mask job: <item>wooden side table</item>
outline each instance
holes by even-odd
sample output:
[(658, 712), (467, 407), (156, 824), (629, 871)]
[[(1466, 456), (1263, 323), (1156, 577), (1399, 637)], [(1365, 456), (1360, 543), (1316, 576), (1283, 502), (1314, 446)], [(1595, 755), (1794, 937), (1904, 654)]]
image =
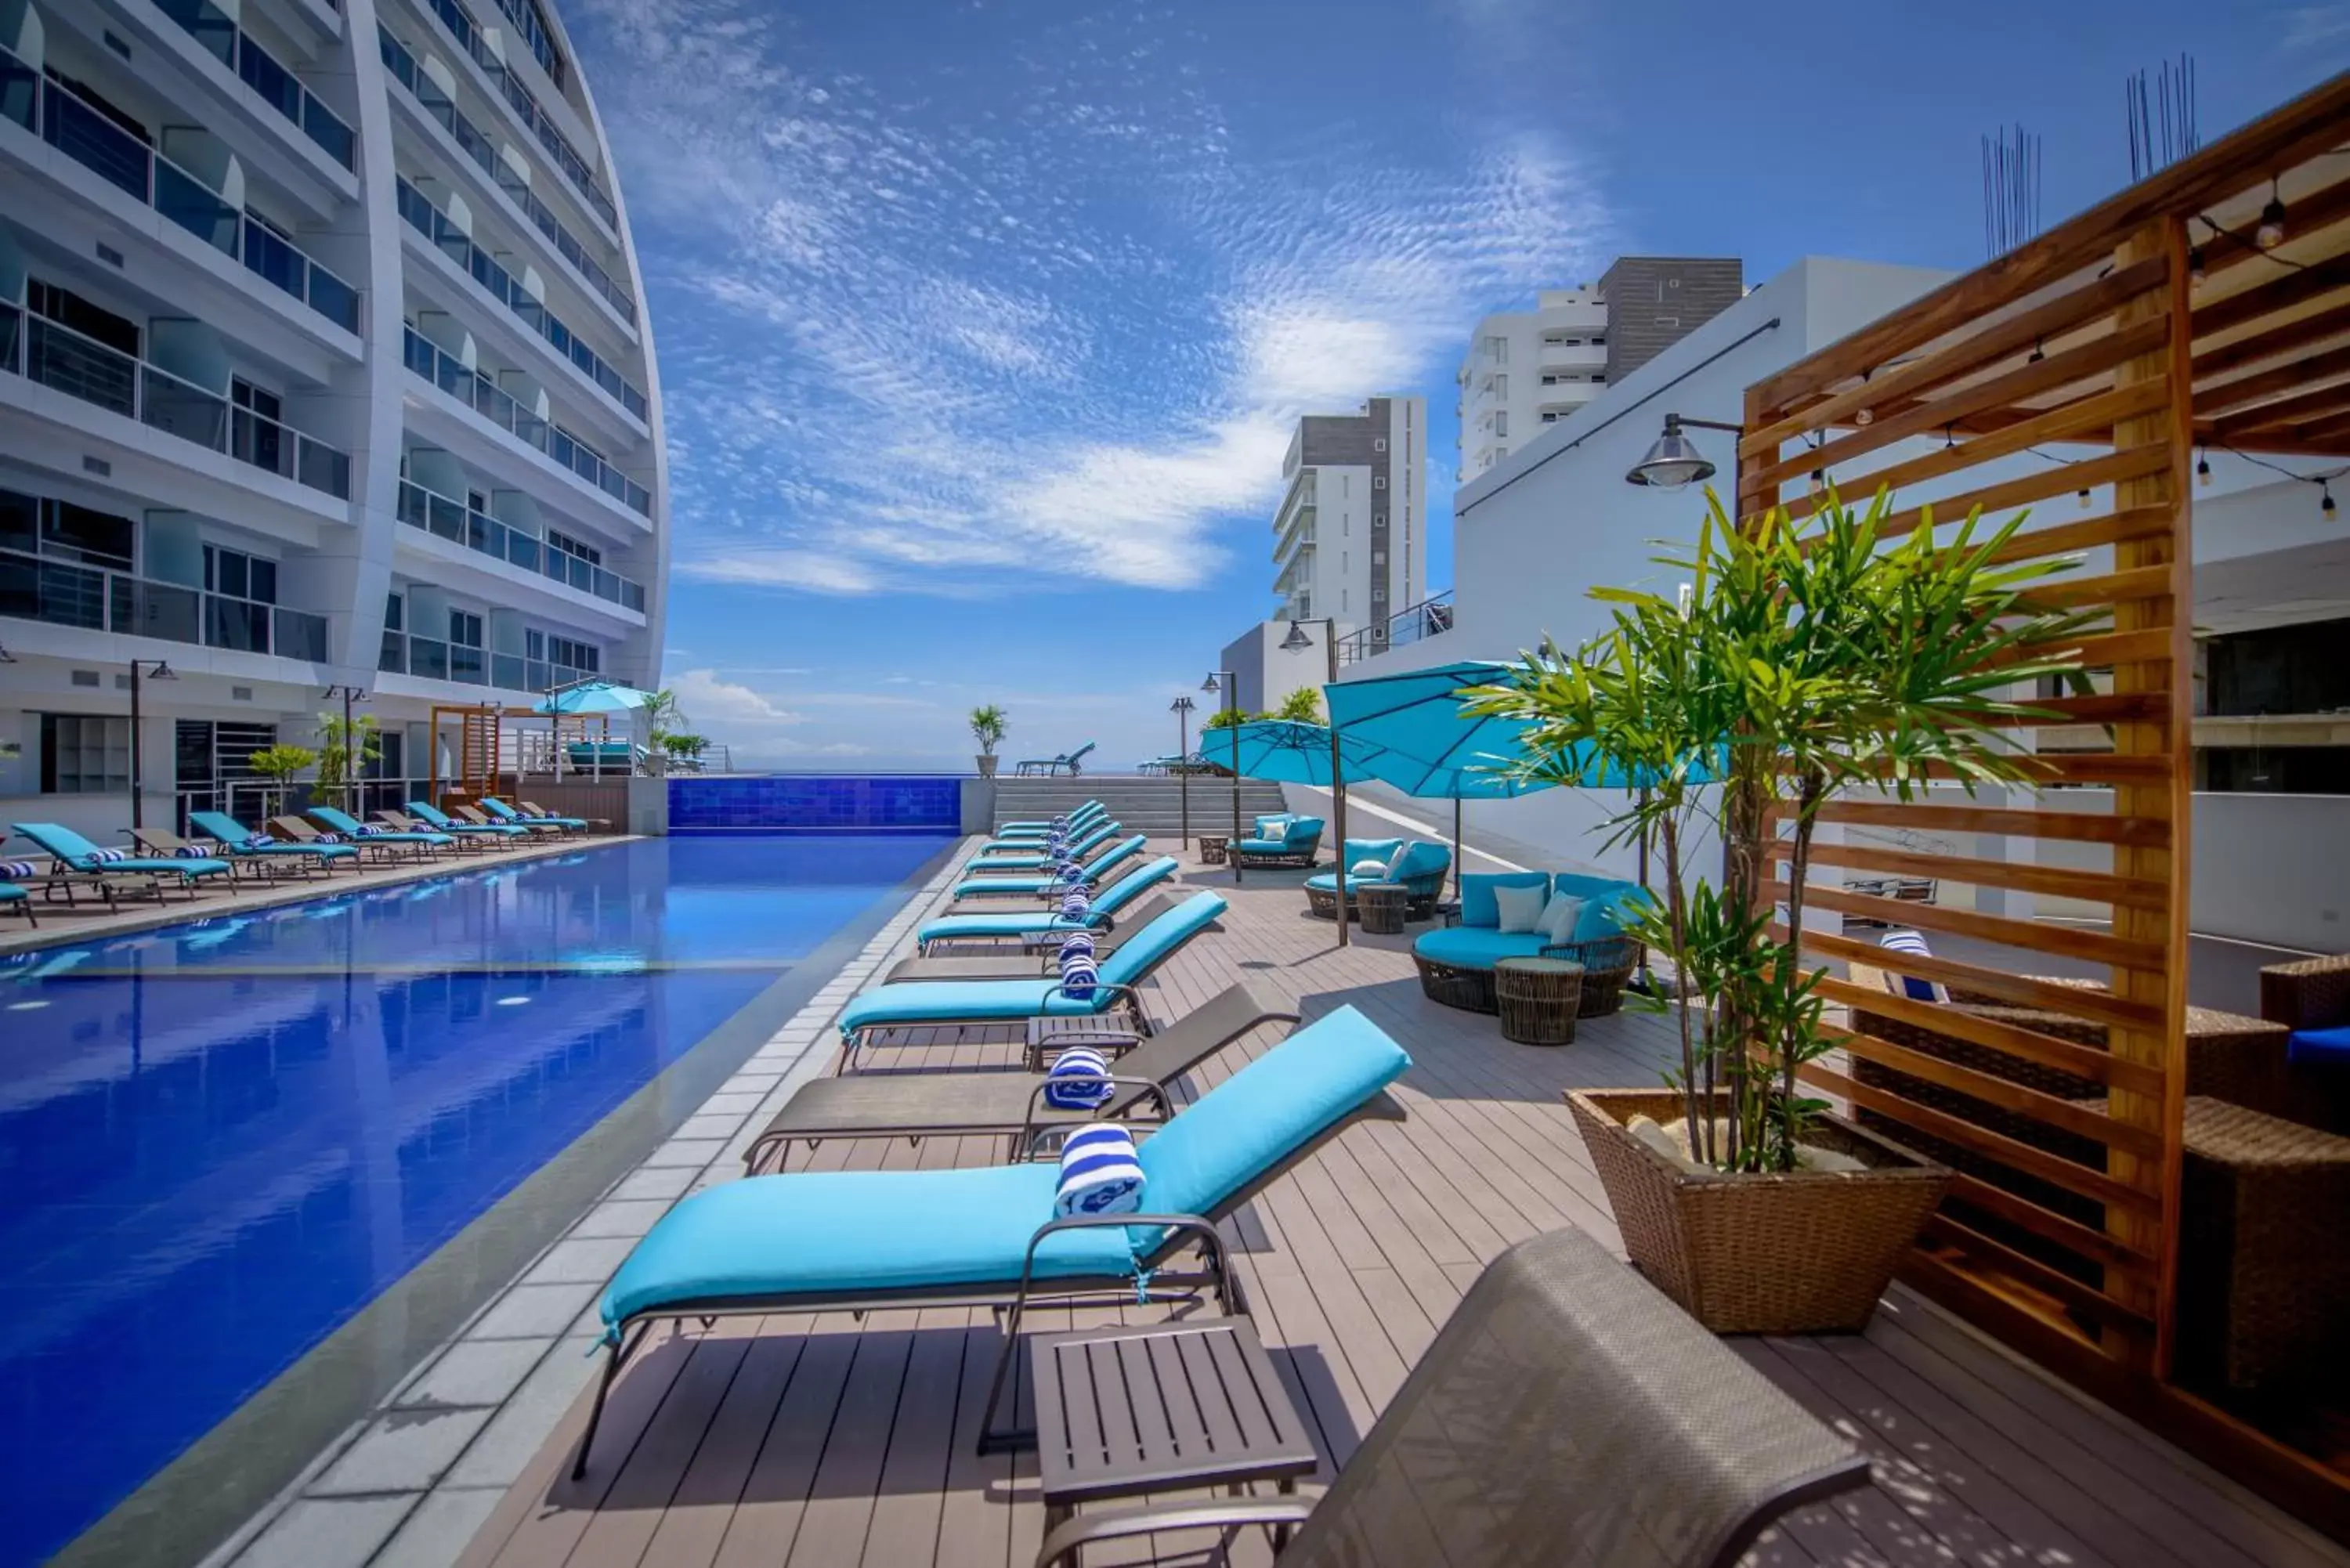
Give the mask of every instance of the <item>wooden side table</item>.
[(1138, 1031), (1104, 1015), (1037, 1015), (1026, 1021), (1024, 1065), (1029, 1072), (1045, 1072), (1063, 1050), (1081, 1046), (1097, 1050), (1111, 1063), (1139, 1044), (1143, 1037)]
[(1084, 1502), (1161, 1491), (1273, 1481), (1284, 1493), (1317, 1467), (1307, 1424), (1292, 1403), (1247, 1317), (1232, 1317), (1118, 1329), (1094, 1329), (1037, 1337), (1032, 1342), (1038, 1469), (1047, 1533)]
[(1227, 864), (1227, 848), (1230, 841), (1229, 836), (1199, 836), (1198, 842), (1201, 864), (1212, 866)]
[(1399, 935), (1404, 929), (1409, 895), (1401, 884), (1366, 884), (1353, 889), (1353, 906), (1362, 930), (1367, 934)]
[(1495, 961), (1494, 984), (1503, 1036), (1514, 1043), (1534, 1045), (1564, 1045), (1575, 1042), (1585, 967), (1574, 961), (1527, 957), (1509, 957)]

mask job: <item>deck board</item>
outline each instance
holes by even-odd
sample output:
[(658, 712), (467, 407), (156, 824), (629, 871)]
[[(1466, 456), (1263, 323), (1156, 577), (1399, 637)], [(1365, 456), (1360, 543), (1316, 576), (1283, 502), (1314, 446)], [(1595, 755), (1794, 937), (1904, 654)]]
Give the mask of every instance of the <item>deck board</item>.
[[(1397, 1036), (1416, 1063), (1396, 1091), (1409, 1119), (1354, 1127), (1248, 1205), (1228, 1228), (1239, 1272), (1276, 1370), (1312, 1419), (1326, 1485), (1485, 1262), (1514, 1241), (1566, 1224), (1620, 1245), (1595, 1171), (1561, 1096), (1568, 1086), (1648, 1085), (1678, 1048), (1667, 1019), (1636, 1013), (1584, 1022), (1575, 1046), (1540, 1051), (1503, 1043), (1492, 1020), (1443, 1010), (1420, 996), (1404, 938), (1362, 938), (1340, 950), (1329, 924), (1306, 919), (1297, 873), (1255, 873), (1236, 891), (1225, 873), (1191, 869), (1184, 879), (1232, 898), (1225, 921), (1165, 967), (1148, 998), (1154, 1017), (1177, 1017), (1237, 979), (1312, 1016), (1351, 1003)], [(585, 1414), (585, 1397), (472, 1542), (467, 1568), (858, 1567), (1016, 1568), (1033, 1559), (1043, 1524), (1032, 1459), (978, 1456), (974, 1441), (1000, 1336), (988, 1311), (939, 1310), (754, 1319), (660, 1330), (619, 1381), (587, 1482), (565, 1479)], [(1900, 1289), (1864, 1337), (1733, 1340), (1737, 1352), (1870, 1453), (1875, 1486), (1786, 1520), (1748, 1554), (1753, 1568), (1882, 1564), (2218, 1565), (2350, 1563), (2346, 1555), (2185, 1455), (2043, 1376)], [(782, 1159), (786, 1170), (933, 1168), (989, 1162), (1002, 1153), (993, 1137), (795, 1146)], [(865, 1059), (870, 1071), (1002, 1070), (1017, 1064), (1018, 1048), (1003, 1031), (916, 1031)], [(1151, 1321), (1166, 1308), (1115, 1303), (1032, 1312), (1027, 1329)], [(1188, 1074), (1179, 1096), (1194, 1098), (1279, 1038), (1261, 1029)], [(1088, 1562), (1198, 1561), (1206, 1538), (1159, 1538)], [(1235, 1542), (1230, 1562), (1265, 1564), (1263, 1542)]]

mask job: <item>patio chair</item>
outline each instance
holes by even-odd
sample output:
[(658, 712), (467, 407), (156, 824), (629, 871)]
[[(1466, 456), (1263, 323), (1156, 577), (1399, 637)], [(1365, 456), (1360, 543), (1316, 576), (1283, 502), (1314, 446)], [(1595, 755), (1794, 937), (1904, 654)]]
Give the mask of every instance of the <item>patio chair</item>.
[[(1211, 1288), (1228, 1313), (1246, 1308), (1215, 1226), (1355, 1120), (1403, 1117), (1386, 1088), (1410, 1065), (1404, 1050), (1350, 1005), (1298, 1030), (1175, 1116), (1139, 1147), (1149, 1213), (1054, 1218), (1058, 1165), (1035, 1161), (970, 1169), (801, 1172), (745, 1178), (688, 1196), (660, 1219), (620, 1266), (598, 1303), (608, 1357), (572, 1473), (584, 1476), (605, 1400), (619, 1371), (654, 1320), (960, 1304), (1006, 1308), (1003, 1344), (980, 1428), (983, 1452), (1034, 1441), (1034, 1434), (993, 1429), (1026, 1305), (1107, 1296), (1123, 1303), (1192, 1301)], [(1194, 1247), (1201, 1254), (1198, 1271), (1164, 1267)]]
[(760, 1132), (744, 1156), (745, 1173), (755, 1174), (770, 1156), (796, 1140), (814, 1146), (827, 1138), (1004, 1136), (1006, 1161), (1046, 1154), (1054, 1136), (1091, 1121), (1118, 1118), (1153, 1127), (1175, 1114), (1171, 1093), (1175, 1081), (1224, 1046), (1263, 1023), (1300, 1022), (1295, 1012), (1269, 1005), (1243, 984), (1235, 983), (1117, 1060), (1107, 1102), (1090, 1110), (1066, 1109), (1045, 1103), (1042, 1073), (969, 1075), (924, 1073), (860, 1075), (814, 1079), (802, 1086)]
[(1312, 867), (1315, 861), (1325, 824), (1323, 819), (1312, 817), (1271, 817), (1260, 819), (1258, 836), (1234, 840), (1228, 847), (1228, 855), (1242, 867)]
[[(972, 871), (1038, 869), (1048, 864), (1041, 843), (1001, 846), (992, 844), (980, 849), (966, 867)], [(1123, 829), (1121, 821), (1110, 820), (1097, 823), (1072, 840), (1066, 853), (1082, 859)]]
[(1069, 997), (1056, 975), (1023, 980), (888, 983), (872, 987), (851, 1000), (841, 1013), (842, 1068), (849, 1068), (875, 1033), (903, 1028), (1018, 1023), (1035, 1017), (1121, 1017), (1138, 1036), (1151, 1032), (1139, 1001), (1139, 987), (1180, 947), (1210, 927), (1229, 907), (1221, 894), (1199, 892), (1139, 930), (1097, 968), (1098, 978), (1087, 999)]
[(454, 818), (424, 800), (410, 800), (406, 808), (411, 816), (433, 830), (466, 836), (494, 837), (510, 842), (522, 840), (533, 836), (527, 828), (508, 825), (464, 822)]
[[(1053, 826), (1049, 820), (1026, 819), (1000, 825), (996, 831), (997, 837), (1043, 837), (1048, 835)], [(1067, 815), (1067, 826), (1074, 830), (1081, 830), (1094, 821), (1107, 815), (1107, 808), (1101, 800), (1090, 798)]]
[[(957, 883), (951, 894), (954, 900), (988, 898), (1039, 896), (1062, 884), (1058, 874), (1040, 873), (994, 876), (969, 876)], [(1081, 867), (1081, 874), (1088, 880), (1097, 880), (1104, 874), (1140, 854), (1147, 841), (1144, 836), (1138, 833), (1112, 846), (1105, 846), (1093, 861)]]
[(584, 833), (603, 833), (611, 831), (612, 824), (608, 819), (590, 819), (563, 816), (535, 802), (518, 798), (514, 804), (527, 816), (536, 819), (584, 823)]
[[(454, 835), (363, 824), (336, 807), (311, 806), (308, 815), (341, 840), (386, 860), (399, 859), (404, 853), (422, 861), (440, 850), (455, 852), (460, 846)], [(317, 830), (299, 817), (283, 816), (273, 820), (272, 826), (287, 834), (306, 840), (318, 837)]]
[[(346, 845), (317, 842), (255, 842), (267, 836), (254, 832), (227, 814), (214, 811), (191, 811), (191, 824), (211, 837), (233, 864), (244, 864), (264, 871), (272, 863), (292, 867), (307, 877), (313, 868), (328, 876), (336, 861), (348, 861), (356, 870), (362, 857), (357, 849)], [(163, 853), (177, 854), (180, 842), (173, 838), (172, 848), (161, 848), (162, 838), (151, 834), (145, 835)]]
[[(1044, 928), (1037, 943), (969, 955), (910, 956), (898, 961), (880, 978), (883, 983), (921, 980), (966, 980), (1050, 978), (1057, 974), (1057, 943), (1075, 927)], [(1091, 929), (1097, 960), (1105, 959), (1132, 936), (1180, 903), (1174, 893), (1156, 890), (1134, 904), (1118, 929)]]
[(167, 885), (177, 885), (192, 901), (198, 882), (211, 877), (232, 876), (230, 862), (215, 857), (139, 857), (104, 850), (70, 828), (57, 824), (12, 822), (11, 829), (49, 855), (53, 863), (47, 884), (49, 892), (63, 892), (70, 907), (76, 887), (88, 886), (98, 891), (109, 909), (117, 903), (116, 879), (144, 878), (160, 903)]
[(519, 828), (527, 836), (537, 836), (550, 833), (564, 836), (567, 831), (559, 824), (529, 820), (517, 816), (511, 818), (495, 818), (478, 807), (468, 805), (458, 805), (451, 815), (462, 821), (473, 826)]
[(1257, 1494), (1175, 1501), (1076, 1515), (1050, 1529), (1035, 1559), (1036, 1568), (1077, 1562), (1078, 1552), (1158, 1531), (1264, 1529), (1297, 1532), (1275, 1554), (1281, 1568), (1330, 1568), (1357, 1563), (1470, 1564), (1495, 1568), (1732, 1568), (1774, 1521), (1793, 1511), (1868, 1484), (1866, 1458), (1587, 1235), (1565, 1229), (1516, 1243), (1484, 1269), (1323, 1498)]
[(15, 882), (0, 882), (0, 909), (7, 909), (22, 914), (32, 928), (36, 929), (38, 924), (29, 889)]
[(528, 806), (519, 810), (498, 797), (484, 796), (482, 803), (483, 808), (497, 820), (528, 827), (549, 826), (573, 835), (585, 835), (592, 825), (585, 818), (550, 815)]
[(1091, 901), (1087, 915), (1081, 921), (1071, 921), (1059, 914), (1057, 903), (1046, 902), (1033, 909), (1003, 913), (948, 915), (930, 919), (917, 930), (918, 951), (927, 953), (933, 944), (942, 942), (1018, 941), (1038, 931), (1115, 929), (1131, 902), (1174, 874), (1180, 865), (1173, 857), (1161, 857), (1127, 873), (1103, 889)]
[(1081, 775), (1083, 759), (1096, 748), (1096, 742), (1089, 741), (1074, 751), (1047, 759), (1030, 759), (1019, 761), (1015, 765), (1015, 774), (1044, 774), (1047, 776), (1058, 776), (1065, 769), (1071, 777)]
[(447, 828), (437, 827), (396, 810), (383, 807), (371, 814), (374, 822), (400, 834), (418, 836), (432, 833), (449, 840), (452, 847), (460, 852), (478, 854), (492, 852), (507, 836), (492, 834), (486, 835), (463, 825), (452, 823)]
[[(1399, 885), (1406, 890), (1409, 918), (1423, 919), (1431, 917), (1451, 864), (1451, 849), (1440, 843), (1399, 839), (1344, 841), (1338, 870), (1316, 874), (1304, 883), (1310, 912), (1321, 918), (1336, 919), (1340, 879), (1343, 875), (1350, 909), (1354, 893), (1364, 886)], [(1369, 860), (1380, 861), (1382, 867), (1378, 874), (1357, 874), (1352, 867)]]

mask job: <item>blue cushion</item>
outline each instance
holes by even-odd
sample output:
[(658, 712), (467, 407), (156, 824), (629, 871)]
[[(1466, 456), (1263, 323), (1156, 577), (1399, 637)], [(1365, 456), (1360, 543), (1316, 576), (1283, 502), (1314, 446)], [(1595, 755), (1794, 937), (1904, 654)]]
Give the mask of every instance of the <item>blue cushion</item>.
[(1284, 840), (1280, 840), (1251, 837), (1237, 841), (1232, 847), (1243, 853), (1275, 855), (1286, 853), (1289, 847)]
[(0, 902), (11, 901), (24, 899), (29, 897), (27, 890), (22, 887), (12, 883), (0, 883)]
[(1400, 1076), (1411, 1063), (1402, 1048), (1352, 1006), (1346, 1006), (1303, 1028), (1211, 1089), (1140, 1145), (1149, 1210), (1160, 1214), (1204, 1213)]
[(1413, 841), (1403, 848), (1402, 859), (1390, 863), (1389, 876), (1397, 881), (1410, 881), (1432, 877), (1440, 877), (1451, 869), (1451, 858), (1448, 846), (1426, 841)]
[(1324, 819), (1308, 817), (1297, 817), (1290, 820), (1283, 836), (1287, 846), (1293, 849), (1317, 844), (1326, 826)]
[(1503, 933), (1492, 927), (1462, 926), (1433, 929), (1420, 935), (1414, 942), (1414, 952), (1455, 968), (1489, 969), (1501, 957), (1537, 957), (1549, 939), (1541, 932)]
[[(1306, 879), (1303, 886), (1308, 889), (1335, 895), (1337, 889), (1337, 872), (1318, 873)], [(1357, 875), (1350, 872), (1347, 874), (1347, 886), (1351, 890), (1371, 886), (1388, 886), (1386, 875)]]
[(2350, 1026), (2325, 1029), (2295, 1031), (2289, 1037), (2288, 1059), (2291, 1064), (2350, 1071)]
[(1551, 878), (1548, 873), (1537, 871), (1465, 875), (1461, 880), (1461, 926), (1492, 929), (1499, 926), (1499, 911), (1494, 888), (1501, 886), (1549, 888)]
[(1201, 891), (1130, 934), (1100, 967), (1099, 978), (1107, 984), (1130, 986), (1138, 982), (1151, 966), (1221, 917), (1228, 908), (1227, 900), (1213, 891)]
[(1376, 839), (1347, 838), (1344, 842), (1339, 864), (1349, 868), (1367, 859), (1375, 859), (1386, 864), (1405, 843), (1401, 838)]

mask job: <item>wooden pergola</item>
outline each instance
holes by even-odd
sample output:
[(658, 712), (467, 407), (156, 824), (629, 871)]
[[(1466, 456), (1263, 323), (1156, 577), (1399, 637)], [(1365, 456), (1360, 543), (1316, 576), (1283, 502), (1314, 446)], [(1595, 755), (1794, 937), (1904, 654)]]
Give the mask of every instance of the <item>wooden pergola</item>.
[[(2031, 1073), (1986, 1072), (1862, 1033), (1848, 1038), (1850, 1063), (1813, 1075), (1820, 1088), (2031, 1180), (1996, 1183), (1965, 1172), (1910, 1263), (1909, 1278), (1983, 1326), (2340, 1533), (2350, 1518), (2350, 1477), (2177, 1386), (2173, 1371), (2187, 1049), (2193, 601), (2190, 538), (2199, 449), (2350, 460), (2350, 77), (2345, 75), (1747, 390), (1738, 502), (1742, 517), (1777, 504), (1801, 517), (1818, 507), (1824, 483), (1852, 498), (1890, 486), (1896, 496), (1895, 533), (2035, 508), (2008, 558), (2080, 557), (2060, 587), (2064, 601), (2104, 612), (2083, 652), (2098, 675), (2096, 693), (2042, 702), (2110, 744), (2036, 758), (2039, 784), (2110, 787), (2110, 814), (1974, 804), (1831, 803), (1823, 821), (1971, 846), (1983, 835), (2064, 846), (1991, 860), (1845, 843), (1814, 855), (1822, 864), (2095, 902), (2111, 923), (2064, 924), (1814, 888), (1814, 906), (2008, 947), (2024, 960), (2012, 970), (1937, 957), (1904, 968), (2002, 1001), (2082, 1022), (2082, 1030), (2017, 1026), (1830, 982), (1832, 998), (1957, 1035), (1997, 1057), (2095, 1081), (2104, 1098), (2064, 1097), (2026, 1086)], [(1864, 1080), (1871, 1062), (1999, 1108), (2029, 1136), (2010, 1136)], [(2034, 953), (2106, 966), (2111, 984), (2099, 992), (2029, 976)], [(1831, 957), (1880, 963), (1867, 942), (1825, 935), (1808, 940)], [(2102, 1167), (2045, 1152), (2068, 1138), (2103, 1147)], [(2284, 209), (2282, 243), (2262, 243), (2272, 200)], [(2110, 865), (2077, 870), (2085, 844)]]

